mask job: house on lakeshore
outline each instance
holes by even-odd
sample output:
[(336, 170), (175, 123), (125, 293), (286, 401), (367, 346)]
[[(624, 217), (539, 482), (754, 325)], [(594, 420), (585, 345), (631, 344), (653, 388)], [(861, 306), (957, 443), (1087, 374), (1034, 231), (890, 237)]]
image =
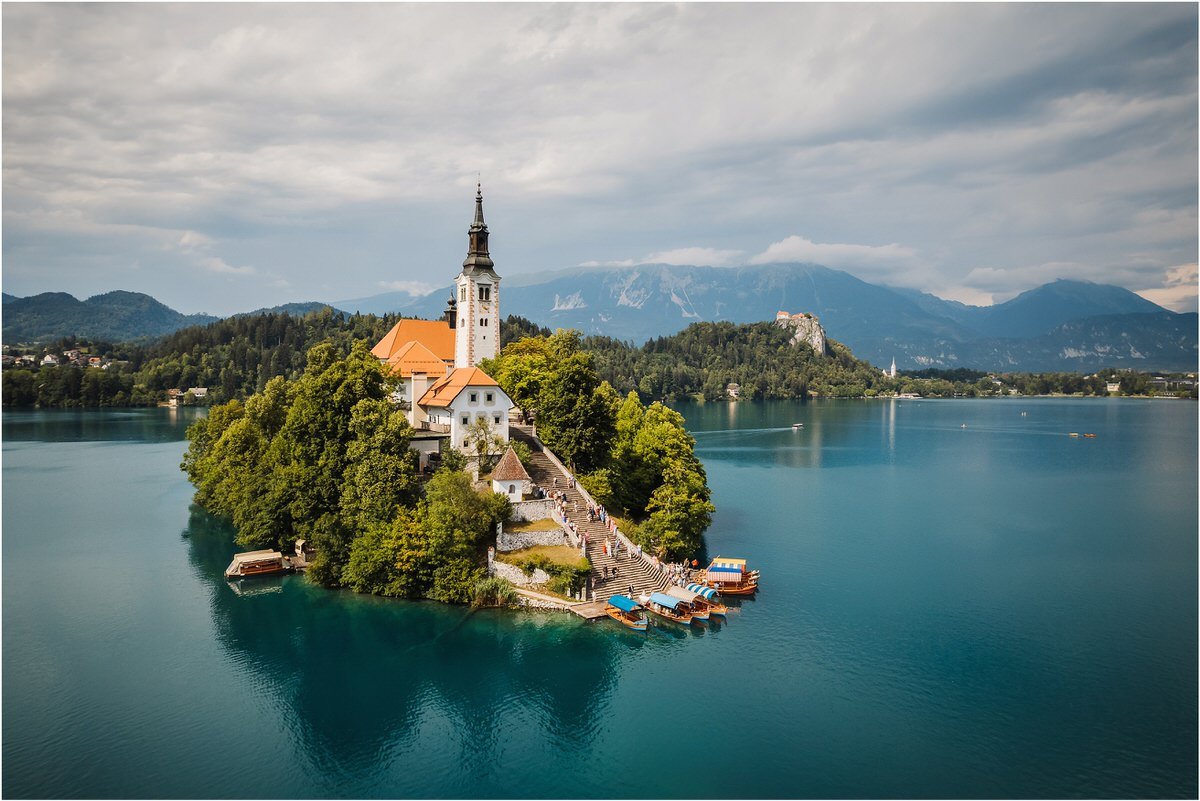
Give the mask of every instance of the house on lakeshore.
[(406, 411), (410, 425), (416, 430), (412, 446), (418, 451), (422, 470), (427, 464), (429, 456), (439, 451), (444, 443), (465, 452), (470, 450), (467, 428), (478, 419), (486, 419), (493, 433), (508, 441), (508, 417), (513, 404), (497, 383), (477, 366), (484, 359), (499, 356), (500, 280), (489, 253), (488, 230), (483, 215), (481, 187), (477, 185), (474, 219), (468, 230), (468, 254), (455, 281), (455, 295), (450, 298), (442, 320), (401, 319), (371, 350), (401, 385), (392, 398)]

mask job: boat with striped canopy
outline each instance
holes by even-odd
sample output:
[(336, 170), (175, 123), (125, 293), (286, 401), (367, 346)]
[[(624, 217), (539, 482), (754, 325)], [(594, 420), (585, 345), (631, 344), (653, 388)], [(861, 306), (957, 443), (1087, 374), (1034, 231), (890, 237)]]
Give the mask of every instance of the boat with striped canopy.
[(641, 596), (642, 603), (648, 611), (665, 620), (686, 625), (691, 623), (692, 615), (684, 602), (662, 592), (655, 592), (649, 596)]
[(708, 622), (708, 604), (704, 602), (703, 598), (682, 588), (673, 584), (662, 590), (662, 595), (669, 595), (679, 601), (680, 607), (690, 612), (692, 621)]
[(642, 606), (626, 595), (614, 595), (608, 599), (605, 612), (611, 618), (631, 629), (638, 631), (646, 631), (648, 627), (648, 621), (644, 615), (640, 613)]
[(748, 570), (746, 560), (720, 557), (715, 557), (706, 570), (701, 572), (698, 578), (699, 582), (715, 588), (722, 595), (750, 596), (756, 594), (760, 575), (758, 570)]
[(727, 607), (719, 599), (718, 591), (714, 588), (695, 583), (691, 583), (686, 585), (685, 589), (699, 596), (702, 602), (706, 604), (710, 615), (727, 616)]

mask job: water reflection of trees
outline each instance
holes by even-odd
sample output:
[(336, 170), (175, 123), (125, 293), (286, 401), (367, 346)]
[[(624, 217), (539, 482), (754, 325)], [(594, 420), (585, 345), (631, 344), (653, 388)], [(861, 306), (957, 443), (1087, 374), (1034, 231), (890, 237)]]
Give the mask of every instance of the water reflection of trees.
[(5, 410), (3, 414), (3, 435), (5, 439), (16, 441), (64, 442), (113, 442), (163, 443), (184, 440), (187, 425), (207, 412), (201, 408), (155, 408), (151, 409), (91, 409)]
[(647, 645), (645, 639), (610, 630), (597, 631), (559, 613), (514, 614), (503, 610), (473, 610), (428, 602), (401, 602), (320, 589), (298, 576), (258, 579), (249, 594), (237, 595), (222, 577), (234, 549), (230, 527), (194, 506), (187, 529), (192, 563), (201, 579), (212, 586), (211, 601), (218, 641), (242, 667), (264, 682), (270, 696), (284, 703), (307, 757), (326, 779), (361, 777), (413, 741), (424, 722), (443, 716), (457, 731), (463, 775), (494, 775), (508, 716), (516, 714), (535, 722), (563, 747), (586, 749), (616, 682), (616, 665), (622, 651)]

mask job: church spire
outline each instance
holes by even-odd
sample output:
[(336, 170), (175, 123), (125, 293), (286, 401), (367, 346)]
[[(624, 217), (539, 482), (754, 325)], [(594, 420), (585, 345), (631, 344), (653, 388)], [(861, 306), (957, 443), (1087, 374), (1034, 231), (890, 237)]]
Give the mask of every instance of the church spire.
[(483, 271), (494, 272), (494, 264), (490, 257), (488, 249), (488, 229), (484, 220), (482, 200), (481, 184), (477, 183), (477, 190), (474, 219), (468, 231), (469, 241), (469, 248), (467, 257), (463, 263), (463, 272)]

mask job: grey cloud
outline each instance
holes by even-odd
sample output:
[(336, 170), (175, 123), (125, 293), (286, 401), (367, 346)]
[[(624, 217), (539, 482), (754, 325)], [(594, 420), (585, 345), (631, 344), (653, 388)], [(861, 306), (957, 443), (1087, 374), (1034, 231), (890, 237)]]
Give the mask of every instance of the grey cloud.
[[(295, 300), (314, 299), (336, 273), (333, 296), (369, 295), (381, 282), (443, 282), (458, 262), (476, 171), (482, 171), (495, 246), (511, 272), (626, 259), (671, 251), (755, 254), (789, 237), (875, 247), (892, 243), (917, 255), (901, 265), (863, 264), (862, 277), (926, 289), (1002, 292), (1028, 289), (1035, 264), (1076, 263), (1083, 277), (1141, 288), (1166, 287), (1170, 267), (1194, 262), (1196, 247), (1196, 7), (1188, 5), (456, 4), (216, 4), (5, 5), (4, 10), (5, 281), (15, 290), (73, 289), (54, 280), (91, 283), (84, 292), (109, 290), (101, 263), (115, 276), (133, 275), (123, 264), (157, 258), (138, 230), (191, 231), (220, 244), (209, 256), (256, 273), (226, 274), (255, 305), (275, 305), (281, 279)], [(58, 236), (27, 221), (51, 208), (107, 230)], [(181, 266), (167, 291), (217, 310), (227, 293), (189, 286)]]

